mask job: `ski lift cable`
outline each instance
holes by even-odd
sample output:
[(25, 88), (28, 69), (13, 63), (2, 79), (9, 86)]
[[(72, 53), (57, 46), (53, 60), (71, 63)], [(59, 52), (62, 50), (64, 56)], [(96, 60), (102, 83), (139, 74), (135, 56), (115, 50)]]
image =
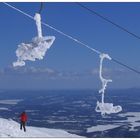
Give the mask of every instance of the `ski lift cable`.
[[(84, 43), (69, 35), (63, 32), (48, 24), (44, 22), (41, 22), (41, 24), (53, 30), (66, 37), (83, 46), (87, 48), (93, 52), (94, 52), (99, 55), (102, 54), (104, 54), (98, 50), (95, 49)], [(13, 6), (12, 5), (5, 2), (3, 2), (5, 5), (19, 12), (33, 20), (34, 20), (34, 17), (19, 9)], [(111, 60), (120, 65), (138, 74), (140, 74), (140, 71), (137, 70), (125, 64), (124, 64), (121, 62), (113, 58)]]
[[(87, 45), (84, 43), (69, 35), (64, 33), (64, 32), (61, 31), (48, 24), (44, 22), (40, 22), (43, 23), (41, 24), (47, 26), (47, 27), (52, 29), (66, 37), (78, 43), (79, 44), (84, 46), (98, 54), (102, 54), (103, 53), (93, 48), (88, 45)], [(3, 3), (11, 8), (12, 8), (17, 11), (23, 14), (33, 20), (34, 20), (34, 17), (19, 9), (5, 2), (3, 2)]]
[(125, 64), (124, 64), (121, 62), (113, 58), (111, 60), (118, 64), (123, 66), (132, 71), (138, 74), (140, 74), (140, 71), (137, 70)]
[(75, 2), (76, 4), (88, 11), (92, 14), (97, 16), (103, 19), (103, 20), (108, 22), (109, 23), (110, 23), (121, 30), (136, 38), (139, 39), (140, 39), (140, 36), (136, 35), (136, 34), (131, 32), (122, 26), (116, 23), (104, 16), (95, 11), (96, 10), (91, 9), (84, 5), (78, 2)]

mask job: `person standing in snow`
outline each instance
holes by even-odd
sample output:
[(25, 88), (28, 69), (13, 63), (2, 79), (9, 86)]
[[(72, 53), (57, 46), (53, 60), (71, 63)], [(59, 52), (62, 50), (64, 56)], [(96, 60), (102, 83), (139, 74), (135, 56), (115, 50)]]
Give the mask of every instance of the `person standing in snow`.
[(23, 126), (24, 131), (25, 133), (26, 131), (25, 125), (27, 120), (27, 115), (25, 111), (21, 113), (20, 118), (20, 127), (21, 131)]

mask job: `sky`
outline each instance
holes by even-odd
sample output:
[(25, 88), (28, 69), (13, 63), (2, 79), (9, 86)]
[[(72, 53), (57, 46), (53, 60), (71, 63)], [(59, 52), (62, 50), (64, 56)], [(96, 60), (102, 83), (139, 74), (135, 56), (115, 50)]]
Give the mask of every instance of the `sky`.
[[(37, 32), (35, 22), (27, 17), (8, 7), (1, 2), (0, 3), (0, 39), (0, 89), (97, 89), (101, 88), (101, 84), (98, 73), (100, 60), (98, 55), (94, 53), (73, 41), (63, 36), (51, 29), (44, 26), (42, 26), (43, 36), (55, 36), (56, 38), (51, 48), (47, 52), (43, 60), (38, 60), (34, 62), (27, 61), (26, 66), (19, 68), (13, 68), (12, 63), (17, 60), (15, 52), (19, 44), (23, 42), (30, 42), (33, 37), (37, 36)], [(43, 8), (41, 13), (42, 21), (54, 27), (96, 49), (102, 52), (107, 53), (112, 57), (140, 71), (139, 51), (140, 53), (140, 40), (124, 32), (100, 18), (90, 13), (76, 4), (77, 3), (53, 2), (43, 3)], [(131, 3), (99, 2), (91, 2), (89, 3), (82, 3), (86, 6), (94, 10), (118, 24), (124, 27), (138, 35), (140, 35), (140, 3)], [(111, 61), (107, 60), (103, 64), (104, 73), (104, 77), (113, 79), (113, 83), (109, 83), (109, 89), (130, 88), (140, 88), (140, 75), (137, 74)], [(40, 3), (36, 2), (11, 2), (10, 4), (20, 9), (33, 16), (40, 9)]]

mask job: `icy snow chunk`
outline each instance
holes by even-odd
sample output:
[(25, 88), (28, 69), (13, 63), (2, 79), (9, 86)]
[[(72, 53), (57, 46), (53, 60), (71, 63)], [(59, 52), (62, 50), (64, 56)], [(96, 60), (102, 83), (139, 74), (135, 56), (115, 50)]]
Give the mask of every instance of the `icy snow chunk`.
[(97, 111), (95, 112), (101, 112), (101, 115), (109, 114), (114, 113), (120, 113), (118, 112), (122, 111), (122, 107), (118, 105), (119, 106), (113, 106), (113, 103), (101, 103), (98, 101), (97, 100), (97, 105), (95, 110)]
[(36, 24), (37, 28), (38, 36), (33, 38), (31, 42), (32, 43), (23, 43), (19, 44), (17, 49), (16, 51), (17, 61), (13, 63), (13, 65), (14, 67), (19, 66), (23, 66), (25, 65), (25, 61), (27, 60), (31, 61), (35, 61), (36, 59), (41, 60), (45, 56), (46, 52), (51, 46), (53, 43), (55, 39), (55, 37), (53, 36), (47, 36), (43, 37), (42, 34), (41, 23), (41, 19), (40, 14), (36, 13), (34, 19), (36, 20)]
[(13, 64), (14, 67), (19, 66), (24, 66), (25, 64), (25, 62), (21, 60), (18, 59), (15, 63), (14, 61)]

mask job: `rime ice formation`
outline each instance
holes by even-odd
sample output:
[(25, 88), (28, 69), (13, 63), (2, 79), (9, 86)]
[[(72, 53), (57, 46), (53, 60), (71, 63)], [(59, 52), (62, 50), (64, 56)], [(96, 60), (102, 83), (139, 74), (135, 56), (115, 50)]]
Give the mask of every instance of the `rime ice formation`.
[(34, 19), (36, 22), (37, 29), (38, 33), (38, 37), (41, 38), (42, 37), (42, 33), (41, 22), (41, 18), (40, 14), (36, 13), (34, 17)]
[(102, 73), (102, 71), (103, 67), (102, 69), (103, 63), (103, 61), (105, 58), (111, 60), (111, 57), (107, 54), (100, 54), (100, 65), (99, 76), (102, 84), (102, 88), (99, 90), (99, 94), (100, 93), (102, 94), (102, 98), (101, 102), (97, 101), (96, 109), (95, 107), (96, 112), (101, 112), (101, 115), (109, 114), (113, 113), (117, 113), (121, 111), (122, 111), (122, 107), (120, 106), (113, 106), (113, 103), (105, 103), (104, 100), (104, 96), (107, 85), (109, 82), (113, 82), (112, 81), (111, 79), (107, 79), (103, 78)]
[[(106, 58), (110, 60), (111, 60), (111, 57), (107, 54), (101, 54), (100, 57), (100, 65), (99, 76), (102, 83), (102, 87), (99, 91), (99, 93), (102, 93), (104, 95), (107, 85), (110, 81), (111, 82), (113, 81), (111, 79), (107, 79), (103, 78), (102, 74), (102, 70), (103, 68), (102, 67), (104, 58)], [(104, 99), (102, 97), (102, 103)]]
[(101, 104), (98, 100), (97, 102), (96, 109), (95, 108), (96, 112), (101, 112), (101, 115), (109, 114), (114, 113), (120, 113), (118, 112), (122, 111), (122, 107), (118, 105), (119, 106), (113, 106), (113, 103), (106, 103), (102, 102), (104, 103), (101, 102)]
[(45, 56), (46, 52), (51, 46), (53, 43), (55, 39), (55, 37), (53, 36), (47, 36), (43, 37), (42, 35), (41, 22), (41, 18), (40, 14), (36, 13), (34, 17), (34, 20), (35, 18), (37, 28), (38, 36), (33, 38), (31, 42), (32, 43), (23, 43), (19, 44), (17, 49), (16, 51), (17, 61), (12, 63), (14, 67), (19, 66), (23, 66), (25, 65), (25, 61), (27, 60), (31, 61), (35, 61), (37, 59), (41, 60)]

